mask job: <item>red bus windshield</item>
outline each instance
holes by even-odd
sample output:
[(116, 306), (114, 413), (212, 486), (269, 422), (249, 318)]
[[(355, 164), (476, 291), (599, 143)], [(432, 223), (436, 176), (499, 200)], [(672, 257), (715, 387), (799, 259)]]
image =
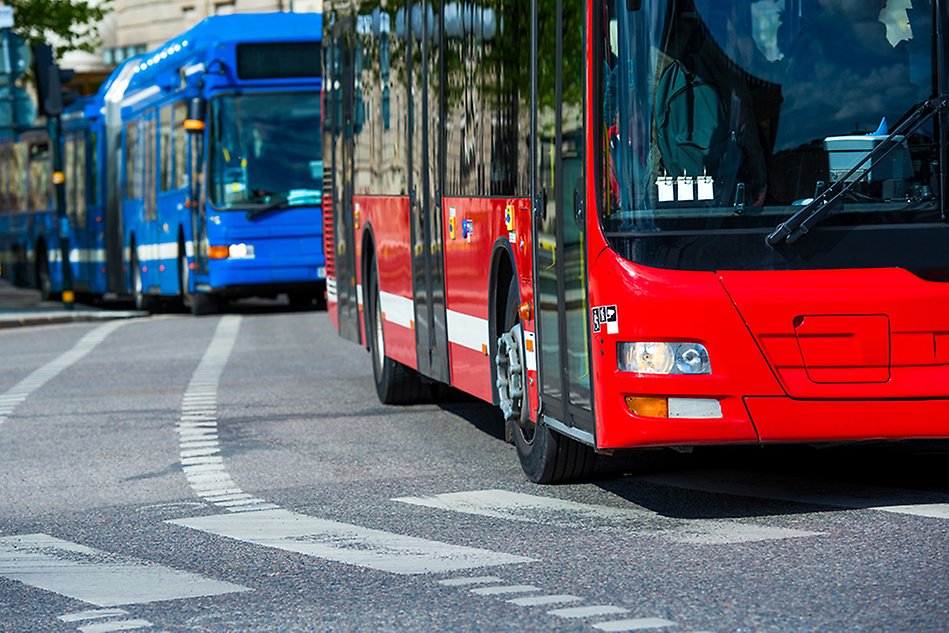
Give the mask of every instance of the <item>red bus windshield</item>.
[[(807, 203), (846, 172), (889, 133), (914, 107), (934, 94), (932, 4), (931, 0), (645, 0), (633, 9), (626, 0), (612, 0), (604, 13), (600, 91), (604, 134), (602, 216), (608, 233), (722, 230), (772, 226)], [(884, 159), (871, 162), (828, 225), (897, 224), (941, 221), (938, 199), (938, 152), (931, 119)]]

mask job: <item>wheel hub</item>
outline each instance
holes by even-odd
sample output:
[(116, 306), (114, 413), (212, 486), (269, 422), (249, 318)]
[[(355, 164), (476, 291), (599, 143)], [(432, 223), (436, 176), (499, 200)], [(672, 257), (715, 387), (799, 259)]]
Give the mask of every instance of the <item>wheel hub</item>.
[(525, 374), (522, 358), (522, 333), (520, 324), (516, 324), (511, 330), (498, 337), (496, 358), (497, 376), (496, 384), (499, 398), (499, 405), (506, 420), (515, 422), (524, 430), (531, 426), (526, 404), (525, 389)]

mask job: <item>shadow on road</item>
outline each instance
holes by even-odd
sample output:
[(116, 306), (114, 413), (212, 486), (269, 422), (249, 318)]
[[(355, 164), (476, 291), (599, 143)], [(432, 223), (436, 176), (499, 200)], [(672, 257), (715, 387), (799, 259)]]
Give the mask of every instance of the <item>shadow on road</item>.
[(800, 445), (789, 446), (707, 447), (683, 455), (670, 451), (634, 451), (615, 456), (613, 463), (606, 462), (596, 485), (616, 495), (667, 516), (686, 518), (728, 518), (809, 512), (831, 512), (848, 509), (900, 506), (923, 506), (949, 503), (949, 476), (946, 467), (949, 442), (915, 442), (868, 443), (819, 447)]

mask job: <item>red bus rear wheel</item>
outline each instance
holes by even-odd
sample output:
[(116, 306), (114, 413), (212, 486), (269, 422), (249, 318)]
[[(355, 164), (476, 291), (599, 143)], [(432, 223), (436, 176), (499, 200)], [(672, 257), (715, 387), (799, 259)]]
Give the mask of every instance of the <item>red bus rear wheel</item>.
[(373, 261), (369, 263), (367, 278), (369, 286), (367, 295), (368, 303), (365, 310), (366, 328), (366, 336), (372, 358), (374, 380), (379, 400), (384, 404), (404, 404), (418, 401), (425, 395), (427, 386), (423, 384), (419, 374), (410, 368), (386, 356), (385, 351), (385, 342), (377, 271)]

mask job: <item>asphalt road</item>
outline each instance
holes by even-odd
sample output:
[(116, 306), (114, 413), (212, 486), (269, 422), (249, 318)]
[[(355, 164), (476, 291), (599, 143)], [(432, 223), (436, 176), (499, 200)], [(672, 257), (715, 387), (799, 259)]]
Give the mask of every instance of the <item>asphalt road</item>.
[(947, 631), (949, 607), (949, 445), (926, 443), (858, 447), (706, 450), (688, 454), (652, 450), (604, 462), (594, 482), (546, 488), (526, 483), (492, 407), (460, 398), (448, 403), (385, 408), (375, 398), (368, 353), (336, 336), (325, 313), (250, 308), (215, 317), (162, 316), (103, 324), (84, 323), (0, 331), (0, 628), (4, 631), (502, 631)]

